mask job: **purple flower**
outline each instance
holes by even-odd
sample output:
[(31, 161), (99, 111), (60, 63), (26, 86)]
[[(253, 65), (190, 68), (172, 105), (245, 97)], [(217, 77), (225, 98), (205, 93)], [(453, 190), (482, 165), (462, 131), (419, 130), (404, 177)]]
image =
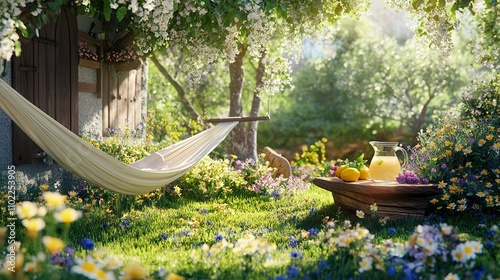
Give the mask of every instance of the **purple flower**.
[(215, 241), (217, 242), (223, 240), (223, 235), (219, 234), (218, 233), (215, 237)]
[(311, 228), (310, 230), (309, 228), (309, 232), (308, 230), (310, 236), (314, 236), (318, 234), (319, 230), (316, 228)]
[(288, 269), (288, 273), (289, 277), (293, 278), (298, 277), (299, 271), (297, 266), (293, 266)]
[(431, 173), (435, 173), (438, 171), (434, 168), (432, 168), (431, 171)]
[(91, 239), (87, 238), (83, 238), (81, 242), (81, 244), (84, 250), (93, 250), (95, 245), (93, 241)]
[(169, 236), (167, 234), (163, 234), (163, 233), (159, 235), (160, 237), (161, 238), (165, 240), (168, 239)]
[(447, 167), (447, 166), (444, 162), (442, 165), (441, 163), (441, 167), (442, 169), (446, 169)]
[(293, 248), (297, 247), (297, 240), (292, 236), (290, 236), (290, 239), (289, 244), (291, 248)]
[(302, 259), (303, 257), (303, 256), (300, 252), (296, 250), (292, 250), (290, 254), (291, 258), (294, 259)]

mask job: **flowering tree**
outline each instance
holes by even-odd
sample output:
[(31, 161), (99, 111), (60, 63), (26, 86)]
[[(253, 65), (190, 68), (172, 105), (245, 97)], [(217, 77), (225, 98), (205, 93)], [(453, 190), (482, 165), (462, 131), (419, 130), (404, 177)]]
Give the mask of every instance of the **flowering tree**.
[[(335, 22), (343, 15), (355, 15), (365, 11), (370, 1), (364, 0), (349, 1), (345, 0), (259, 0), (239, 1), (191, 0), (187, 1), (173, 0), (164, 1), (142, 0), (15, 0), (1, 2), (0, 7), (3, 16), (0, 25), (0, 58), (4, 61), (10, 60), (13, 53), (20, 53), (18, 30), (25, 36), (32, 36), (38, 28), (60, 13), (61, 6), (71, 6), (77, 13), (97, 17), (102, 23), (105, 31), (115, 33), (114, 45), (118, 47), (133, 43), (142, 54), (151, 55), (167, 47), (188, 53), (191, 59), (185, 62), (191, 66), (192, 73), (203, 73), (204, 68), (218, 59), (226, 61), (229, 67), (230, 116), (241, 116), (243, 112), (242, 96), (245, 72), (242, 66), (245, 58), (248, 56), (258, 61), (256, 86), (253, 91), (254, 96), (249, 115), (258, 115), (261, 95), (265, 93), (271, 94), (282, 89), (289, 81), (290, 50), (302, 41), (303, 36), (314, 36)], [(421, 23), (422, 34), (441, 34), (451, 28), (457, 10), (474, 7), (472, 0), (438, 1), (413, 1), (392, 0), (396, 5), (414, 11)], [(249, 123), (247, 129), (242, 124), (236, 127), (233, 134), (232, 153), (241, 158), (256, 158), (256, 123)], [(490, 10), (496, 11), (497, 6), (495, 1), (485, 1)], [(440, 42), (441, 36), (430, 36), (435, 42)]]

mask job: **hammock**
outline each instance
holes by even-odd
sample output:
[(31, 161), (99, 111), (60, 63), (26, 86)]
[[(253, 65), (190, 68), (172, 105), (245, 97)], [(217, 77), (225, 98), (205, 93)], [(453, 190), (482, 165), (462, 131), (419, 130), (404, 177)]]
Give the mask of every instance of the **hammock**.
[(0, 78), (0, 108), (40, 147), (61, 165), (74, 174), (96, 185), (118, 193), (135, 195), (144, 194), (164, 186), (180, 177), (217, 147), (238, 123), (238, 121), (221, 123), (189, 138), (176, 143), (164, 149), (154, 153), (138, 161), (128, 165), (103, 152), (69, 130), (27, 100)]

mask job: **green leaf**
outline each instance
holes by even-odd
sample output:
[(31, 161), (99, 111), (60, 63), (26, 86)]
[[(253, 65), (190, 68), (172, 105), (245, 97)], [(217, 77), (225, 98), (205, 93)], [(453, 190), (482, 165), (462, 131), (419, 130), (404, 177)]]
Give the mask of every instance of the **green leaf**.
[(118, 23), (119, 22), (121, 22), (127, 13), (127, 8), (122, 6), (118, 8), (116, 16), (117, 16)]
[(110, 0), (104, 0), (103, 7), (103, 11), (104, 17), (106, 21), (110, 21), (111, 15), (111, 6)]
[(18, 58), (20, 56), (21, 52), (21, 43), (20, 41), (16, 41), (15, 44), (14, 48), (15, 50), (15, 54)]
[(412, 0), (411, 2), (411, 6), (416, 10), (423, 4), (423, 0)]

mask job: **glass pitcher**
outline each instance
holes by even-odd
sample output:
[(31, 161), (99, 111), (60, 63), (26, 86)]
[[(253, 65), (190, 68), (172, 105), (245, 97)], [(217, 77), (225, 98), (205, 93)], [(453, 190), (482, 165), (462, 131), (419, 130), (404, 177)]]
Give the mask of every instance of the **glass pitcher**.
[[(369, 168), (369, 176), (371, 180), (378, 182), (391, 181), (395, 181), (398, 174), (402, 172), (402, 168), (406, 167), (408, 160), (408, 155), (406, 151), (402, 148), (398, 146), (398, 142), (391, 142), (369, 141), (370, 145), (374, 148), (374, 155), (371, 161)], [(401, 151), (404, 157), (402, 165), (400, 162), (396, 154), (397, 151)]]

